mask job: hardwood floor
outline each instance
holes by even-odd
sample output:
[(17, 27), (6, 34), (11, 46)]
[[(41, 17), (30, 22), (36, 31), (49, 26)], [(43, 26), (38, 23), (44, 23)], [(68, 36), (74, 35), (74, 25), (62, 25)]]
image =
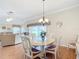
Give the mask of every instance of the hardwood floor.
[(60, 59), (76, 59), (76, 53), (75, 49), (69, 49), (65, 47), (60, 47), (60, 53), (61, 51), (60, 55)]
[[(17, 44), (19, 45), (14, 46), (0, 47), (0, 59), (24, 59), (24, 52), (21, 44)], [(59, 58), (56, 59), (76, 59), (75, 50), (73, 49), (69, 49), (68, 51), (68, 49), (64, 47), (60, 47), (60, 49), (59, 50), (63, 52), (60, 52), (59, 56), (61, 57)], [(47, 52), (47, 56), (50, 57), (47, 59), (51, 59), (53, 56), (53, 59), (54, 59), (54, 56), (48, 53)]]
[(0, 47), (0, 59), (24, 59), (24, 52), (22, 46), (23, 45), (15, 45), (17, 46), (12, 46), (4, 47)]

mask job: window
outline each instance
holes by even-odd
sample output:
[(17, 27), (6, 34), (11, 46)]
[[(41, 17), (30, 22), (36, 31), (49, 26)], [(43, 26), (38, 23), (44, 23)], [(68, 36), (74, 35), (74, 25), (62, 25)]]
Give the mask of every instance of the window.
[(23, 28), (22, 26), (21, 31), (21, 33), (28, 32), (28, 29), (27, 28)]
[(14, 34), (20, 33), (21, 32), (21, 28), (19, 27), (13, 27), (12, 30)]
[[(44, 31), (46, 32), (46, 26), (32, 26), (34, 27), (29, 27), (29, 33), (32, 34), (32, 37), (34, 41), (40, 41), (41, 42), (42, 41), (41, 36), (41, 32)], [(46, 38), (45, 39), (46, 41)]]

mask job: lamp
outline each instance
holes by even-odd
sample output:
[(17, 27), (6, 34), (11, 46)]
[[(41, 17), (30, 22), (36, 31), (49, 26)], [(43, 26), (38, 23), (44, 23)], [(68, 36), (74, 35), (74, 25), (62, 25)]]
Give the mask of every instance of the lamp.
[(44, 6), (45, 8), (44, 4), (45, 0), (43, 0), (43, 15), (42, 19), (39, 20), (39, 23), (42, 23), (44, 25), (47, 23), (49, 23), (49, 20), (45, 18), (45, 15)]

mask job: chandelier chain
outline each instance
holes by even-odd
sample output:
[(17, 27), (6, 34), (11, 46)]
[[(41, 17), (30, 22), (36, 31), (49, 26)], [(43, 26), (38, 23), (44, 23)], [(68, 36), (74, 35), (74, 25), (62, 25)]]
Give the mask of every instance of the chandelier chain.
[(44, 6), (45, 8), (44, 1), (46, 0), (43, 0), (43, 22), (45, 19), (45, 13), (44, 10), (45, 12)]

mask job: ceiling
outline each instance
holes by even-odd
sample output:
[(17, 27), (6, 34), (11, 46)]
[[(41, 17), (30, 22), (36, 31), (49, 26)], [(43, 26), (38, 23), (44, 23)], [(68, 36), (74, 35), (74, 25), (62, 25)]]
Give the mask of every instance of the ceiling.
[[(40, 15), (42, 15), (42, 0), (0, 0), (0, 24), (6, 24), (6, 22), (7, 24), (6, 19), (8, 15), (8, 12), (12, 11), (13, 12), (12, 17), (13, 17), (13, 21), (12, 21), (9, 23), (16, 24), (23, 24), (25, 21), (34, 19)], [(45, 3), (45, 12), (50, 12), (48, 11), (56, 12), (54, 11), (58, 10), (69, 7), (76, 5), (78, 5), (79, 4), (79, 0), (46, 0)]]

